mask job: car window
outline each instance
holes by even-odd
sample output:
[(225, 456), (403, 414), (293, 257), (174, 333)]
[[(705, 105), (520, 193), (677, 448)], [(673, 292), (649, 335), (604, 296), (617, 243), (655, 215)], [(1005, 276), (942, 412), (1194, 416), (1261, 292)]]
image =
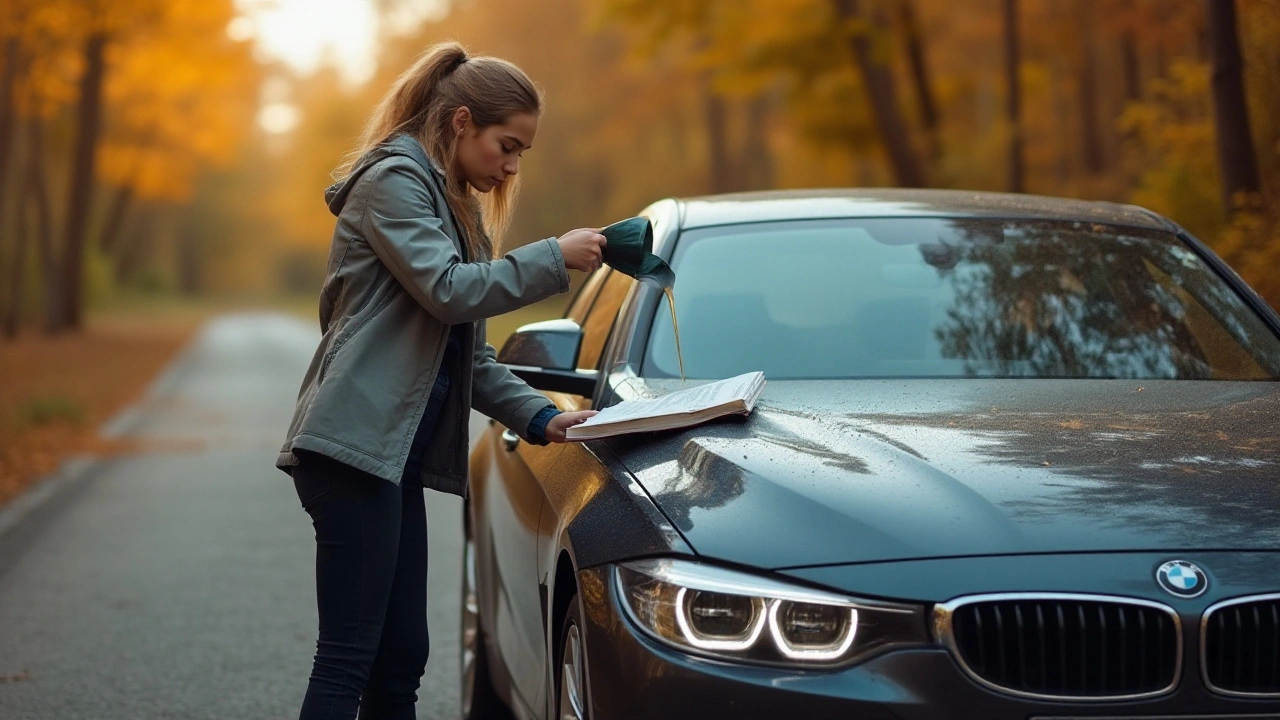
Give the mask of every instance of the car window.
[[(782, 222), (709, 228), (685, 234), (673, 255), (676, 307), (687, 377), (718, 378), (761, 369), (771, 378), (882, 377), (966, 377), (1272, 379), (1280, 377), (1280, 339), (1226, 282), (1174, 234), (1078, 222), (949, 218), (900, 218)], [(641, 374), (665, 377), (678, 375), (673, 329), (664, 302), (655, 309)]]
[(620, 272), (612, 271), (604, 281), (598, 294), (583, 325), (584, 335), (579, 357), (578, 366), (584, 369), (597, 369), (601, 354), (619, 310), (628, 293), (636, 281), (632, 278)]
[(1175, 278), (1150, 261), (1144, 261), (1144, 266), (1151, 279), (1176, 298), (1185, 310), (1184, 324), (1191, 341), (1203, 354), (1215, 378), (1228, 379), (1239, 377), (1264, 377), (1267, 371), (1245, 349), (1241, 344), (1233, 340), (1230, 333), (1196, 297), (1179, 285)]
[(612, 271), (608, 268), (604, 268), (589, 276), (571, 302), (565, 314), (566, 318), (574, 320), (581, 326), (607, 275)]

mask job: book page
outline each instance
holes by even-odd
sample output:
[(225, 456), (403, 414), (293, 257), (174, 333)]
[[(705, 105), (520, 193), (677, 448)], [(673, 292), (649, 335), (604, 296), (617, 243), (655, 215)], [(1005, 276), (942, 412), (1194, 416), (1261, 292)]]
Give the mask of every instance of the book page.
[(679, 390), (658, 398), (642, 400), (625, 401), (607, 408), (578, 426), (583, 428), (595, 425), (645, 418), (690, 413), (747, 398), (760, 373), (753, 372), (700, 386)]

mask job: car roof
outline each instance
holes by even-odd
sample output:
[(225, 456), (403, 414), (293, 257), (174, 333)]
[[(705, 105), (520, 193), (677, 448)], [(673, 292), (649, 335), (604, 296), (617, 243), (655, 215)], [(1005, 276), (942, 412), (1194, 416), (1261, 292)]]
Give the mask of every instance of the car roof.
[(1131, 205), (1023, 194), (954, 190), (875, 188), (848, 188), (842, 189), (791, 190), (734, 193), (683, 198), (679, 200), (682, 229), (767, 221), (838, 218), (947, 217), (1027, 218), (1103, 223), (1157, 230), (1175, 230), (1173, 223), (1146, 209)]

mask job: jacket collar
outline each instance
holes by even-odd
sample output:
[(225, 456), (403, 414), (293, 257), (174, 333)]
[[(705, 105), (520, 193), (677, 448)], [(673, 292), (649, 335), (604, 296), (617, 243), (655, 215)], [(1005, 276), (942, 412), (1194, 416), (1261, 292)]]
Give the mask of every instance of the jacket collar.
[(434, 158), (430, 157), (421, 144), (412, 136), (405, 134), (398, 134), (386, 141), (385, 145), (400, 151), (417, 161), (423, 168), (436, 175), (442, 182), (445, 178), (443, 170)]

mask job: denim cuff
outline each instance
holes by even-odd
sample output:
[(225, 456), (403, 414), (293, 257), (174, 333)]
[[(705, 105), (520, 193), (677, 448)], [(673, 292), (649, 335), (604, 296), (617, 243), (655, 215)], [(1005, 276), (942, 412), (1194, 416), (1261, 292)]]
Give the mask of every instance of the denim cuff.
[(550, 419), (561, 413), (554, 405), (549, 405), (537, 413), (531, 420), (527, 431), (527, 435), (531, 443), (537, 445), (547, 445), (548, 441), (545, 435), (545, 430)]

